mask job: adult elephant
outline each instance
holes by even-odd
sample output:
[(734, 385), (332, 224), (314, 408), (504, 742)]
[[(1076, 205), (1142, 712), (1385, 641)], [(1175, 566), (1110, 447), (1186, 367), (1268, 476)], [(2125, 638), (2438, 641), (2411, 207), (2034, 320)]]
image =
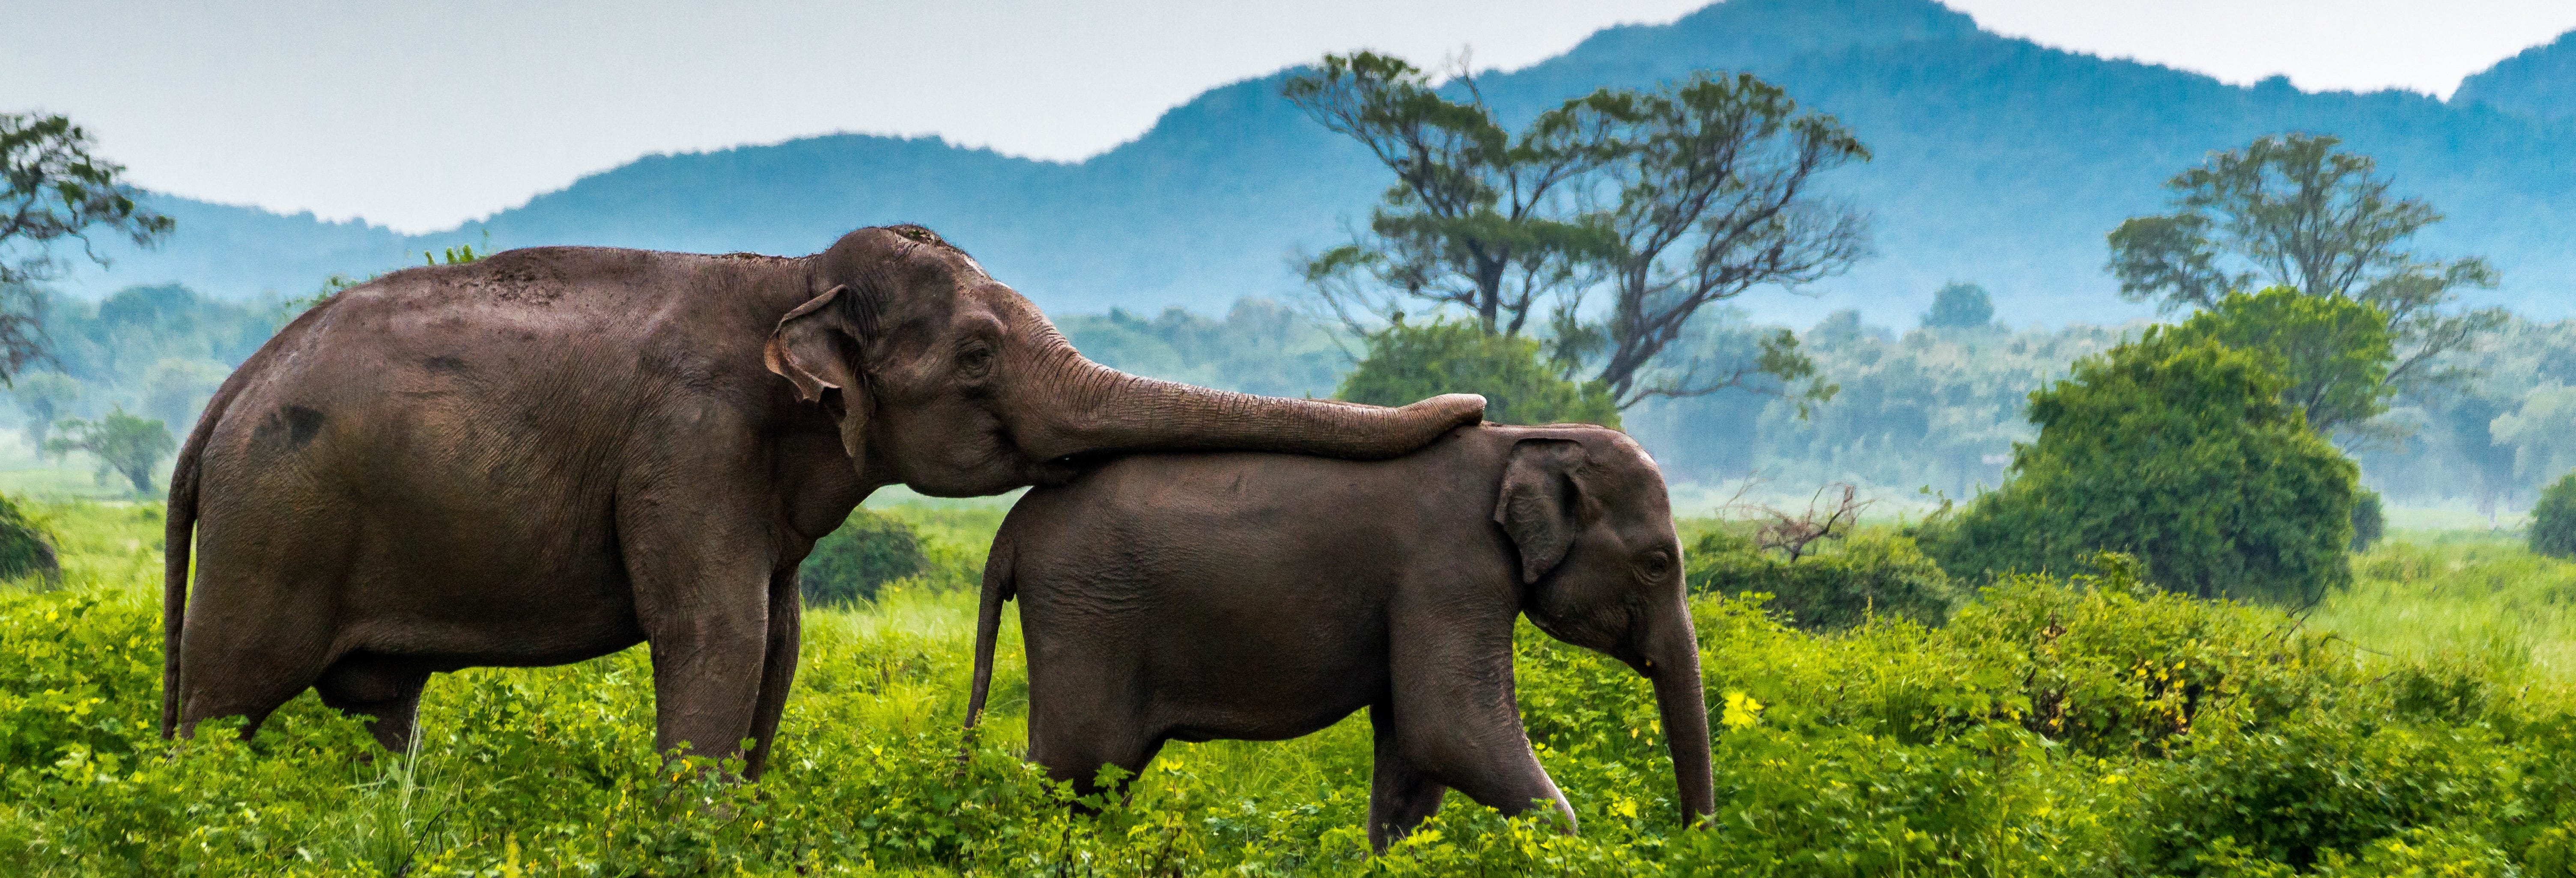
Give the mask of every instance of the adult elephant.
[[(1084, 360), (1032, 304), (927, 228), (896, 226), (855, 231), (818, 256), (787, 258), (576, 248), (515, 249), (471, 264), (403, 270), (337, 295), (291, 322), (226, 380), (187, 439), (171, 479), (165, 579), (165, 737), (211, 717), (244, 715), (252, 726), (309, 686), (330, 706), (372, 718), (379, 743), (403, 749), (428, 675), (469, 666), (536, 666), (574, 662), (649, 642), (656, 690), (657, 747), (723, 757), (751, 738), (748, 773), (761, 772), (794, 672), (799, 631), (796, 568), (813, 546), (875, 488), (898, 483), (937, 496), (985, 495), (1068, 477), (1082, 455), (1153, 449), (1261, 449), (1361, 458), (1398, 456), (1482, 415), (1481, 397), (1448, 395), (1396, 409), (1255, 397), (1130, 376)], [(187, 586), (193, 526), (198, 563), (193, 604)]]

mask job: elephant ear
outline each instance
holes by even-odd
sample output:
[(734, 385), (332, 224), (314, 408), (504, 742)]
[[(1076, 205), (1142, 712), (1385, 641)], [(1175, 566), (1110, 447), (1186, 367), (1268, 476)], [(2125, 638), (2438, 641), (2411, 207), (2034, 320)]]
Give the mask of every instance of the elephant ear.
[(856, 296), (845, 286), (835, 286), (785, 314), (763, 349), (767, 369), (787, 379), (795, 386), (799, 400), (833, 405), (826, 392), (840, 390), (836, 416), (845, 449), (856, 465), (863, 462), (866, 417), (871, 406), (853, 356), (861, 341), (848, 312)]
[(1523, 583), (1534, 584), (1563, 561), (1582, 525), (1585, 503), (1575, 476), (1590, 463), (1588, 453), (1579, 442), (1557, 439), (1524, 439), (1514, 444), (1504, 470), (1493, 520), (1507, 533), (1520, 554)]

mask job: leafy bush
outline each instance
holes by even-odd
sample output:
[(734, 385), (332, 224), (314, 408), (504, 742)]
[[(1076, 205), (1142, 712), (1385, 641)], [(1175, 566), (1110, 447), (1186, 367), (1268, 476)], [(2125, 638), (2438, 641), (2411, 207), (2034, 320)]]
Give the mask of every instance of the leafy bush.
[(2382, 498), (2378, 491), (2365, 488), (2356, 488), (2352, 515), (2353, 539), (2351, 546), (2354, 552), (2365, 552), (2385, 536), (2386, 525)]
[(2576, 472), (2570, 472), (2544, 490), (2533, 508), (2528, 540), (2531, 551), (2537, 554), (2560, 558), (2576, 558)]
[(1939, 566), (1923, 555), (1909, 537), (1867, 531), (1792, 561), (1758, 548), (1753, 540), (1722, 526), (1708, 531), (1684, 554), (1691, 591), (1739, 596), (1757, 593), (1771, 595), (1766, 605), (1789, 619), (1792, 626), (1808, 632), (1848, 629), (1880, 614), (1912, 620), (1928, 626), (1941, 626), (1964, 596)]
[(2015, 445), (2012, 479), (1953, 518), (1924, 528), (1925, 549), (1956, 577), (2008, 571), (2077, 570), (2103, 549), (2143, 559), (2155, 582), (2196, 596), (2258, 599), (2305, 607), (2349, 582), (2356, 466), (2308, 428), (2300, 413), (2280, 400), (2284, 383), (2251, 354), (2151, 329), (2142, 339), (2077, 363), (2073, 377), (2031, 394), (2030, 419), (2041, 428), (2036, 442)]
[(1589, 423), (1618, 427), (1619, 410), (1606, 387), (1567, 380), (1541, 356), (1539, 342), (1532, 338), (1489, 335), (1473, 323), (1436, 321), (1425, 323), (1399, 323), (1367, 336), (1367, 357), (1342, 381), (1337, 399), (1396, 407), (1442, 393), (1482, 393), (1487, 399), (1486, 419), (1499, 424)]
[[(819, 607), (807, 617), (800, 669), (768, 775), (748, 785), (653, 754), (652, 668), (643, 648), (562, 668), (468, 670), (435, 676), (425, 693), (418, 753), (380, 754), (358, 723), (299, 696), (245, 743), (220, 722), (179, 743), (157, 737), (160, 636), (149, 538), (160, 518), (102, 505), (59, 511), (69, 589), (0, 592), (0, 874), (17, 875), (1440, 875), (2563, 875), (2576, 856), (2576, 697), (2489, 663), (2380, 657), (2304, 630), (2278, 609), (2194, 599), (2143, 585), (2134, 562), (2094, 558), (2089, 576), (2006, 576), (1936, 629), (1887, 612), (1826, 636), (1795, 631), (1758, 598), (1693, 596), (1710, 708), (1718, 816), (1695, 828), (1681, 821), (1651, 688), (1625, 664), (1518, 626), (1513, 674), (1530, 738), (1582, 821), (1582, 835), (1560, 835), (1539, 816), (1509, 820), (1459, 797), (1385, 857), (1369, 857), (1365, 829), (1373, 737), (1363, 715), (1289, 742), (1172, 743), (1131, 789), (1071, 811), (1069, 793), (1024, 762), (1026, 667), (1014, 635), (1001, 637), (993, 706), (974, 741), (957, 731), (970, 659), (971, 593), (893, 583), (858, 611)], [(997, 521), (999, 510), (906, 505), (880, 511), (913, 525), (939, 578), (940, 554)], [(2403, 555), (2374, 552), (2377, 567), (2483, 577), (2481, 554)]]
[(928, 564), (919, 535), (906, 523), (867, 509), (854, 510), (842, 526), (818, 542), (799, 571), (799, 586), (808, 604), (838, 604), (872, 599), (886, 583), (920, 574)]
[(0, 495), (0, 580), (28, 576), (39, 576), (50, 580), (60, 578), (60, 569), (52, 536), (44, 527), (31, 519), (18, 501)]

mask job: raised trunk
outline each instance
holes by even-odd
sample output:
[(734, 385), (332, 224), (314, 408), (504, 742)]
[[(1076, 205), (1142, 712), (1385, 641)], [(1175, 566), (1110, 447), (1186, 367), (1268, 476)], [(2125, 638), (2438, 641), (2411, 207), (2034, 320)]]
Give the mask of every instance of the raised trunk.
[(1680, 803), (1694, 823), (1713, 814), (1714, 806), (1711, 756), (1706, 703), (1697, 647), (1685, 605), (1678, 602), (1669, 613), (1679, 615), (1677, 620), (1657, 619), (1654, 628), (1661, 633), (1654, 647), (1640, 651), (1652, 661), (1649, 671), (1675, 773)]
[(1086, 453), (1171, 450), (1258, 450), (1357, 459), (1389, 458), (1414, 451), (1455, 427), (1481, 422), (1484, 398), (1471, 394), (1448, 394), (1395, 409), (1334, 401), (1277, 398), (1215, 390), (1126, 374), (1083, 359), (1068, 346), (1052, 357), (1043, 377), (1020, 390), (1043, 396), (1012, 408), (1037, 413), (1030, 421), (1012, 424), (1013, 437), (1031, 457), (1045, 460)]

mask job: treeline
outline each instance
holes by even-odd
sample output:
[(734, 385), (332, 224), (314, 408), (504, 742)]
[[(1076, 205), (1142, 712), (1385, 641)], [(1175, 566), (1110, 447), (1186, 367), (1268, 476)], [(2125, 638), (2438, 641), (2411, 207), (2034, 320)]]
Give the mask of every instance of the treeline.
[[(1705, 396), (1648, 400), (1621, 414), (1622, 425), (1650, 448), (1673, 481), (1712, 484), (1756, 476), (1787, 487), (1844, 481), (1887, 489), (1929, 487), (1958, 499), (2001, 484), (2013, 445), (2037, 435), (2026, 416), (2027, 394), (2067, 375), (2069, 364), (2134, 337), (2145, 324), (2017, 330), (1992, 322), (1899, 329), (1865, 323), (1856, 311), (1842, 311), (1794, 334), (1835, 394), (1821, 405), (1761, 384)], [(2476, 348), (2448, 357), (2445, 366), (2475, 375), (2440, 402), (2398, 400), (2378, 434), (2348, 440), (2366, 484), (2403, 503), (2465, 501), (2497, 513), (2525, 508), (2549, 480), (2576, 466), (2576, 322), (2516, 319)], [(43, 324), (53, 358), (14, 382), (10, 412), (33, 444), (62, 419), (99, 417), (119, 407), (183, 433), (224, 377), (284, 322), (288, 312), (277, 303), (226, 303), (175, 285), (128, 287), (95, 304), (58, 296), (47, 299)], [(1085, 355), (1128, 372), (1238, 391), (1294, 397), (1332, 397), (1365, 348), (1363, 340), (1333, 323), (1268, 300), (1245, 299), (1219, 319), (1176, 308), (1149, 317), (1122, 310), (1059, 317), (1060, 327)], [(1698, 317), (1667, 357), (1712, 372), (1752, 363), (1766, 334), (1787, 328), (1754, 323), (1739, 309), (1715, 308)]]
[[(2148, 324), (2013, 330), (1999, 323), (1921, 326), (1906, 331), (1870, 324), (1846, 310), (1794, 334), (1836, 393), (1821, 405), (1761, 384), (1698, 397), (1649, 400), (1621, 414), (1622, 424), (1652, 451), (1672, 481), (1710, 484), (1757, 476), (1788, 487), (1846, 481), (1890, 490), (1929, 487), (1961, 499), (2002, 483), (2013, 445), (2038, 435), (2027, 417), (2028, 394), (2068, 375), (2071, 363), (2136, 337)], [(2368, 485), (2401, 503), (2468, 501), (2497, 512), (2524, 509), (2547, 482), (2576, 465), (2576, 321), (2540, 322), (2517, 318), (2475, 348), (2446, 357), (2442, 366), (2474, 375), (2439, 403), (2399, 399), (2372, 434), (2346, 439)], [(1123, 311), (1062, 318), (1062, 326), (1085, 355), (1125, 371), (1246, 392), (1330, 396), (1364, 347), (1338, 327), (1268, 301), (1246, 300), (1219, 320), (1175, 309), (1149, 320)], [(1712, 309), (1698, 317), (1668, 357), (1714, 372), (1754, 361), (1764, 334), (1786, 328), (1753, 323), (1738, 309)]]
[(291, 313), (276, 302), (237, 303), (210, 298), (178, 284), (127, 287), (95, 303), (58, 295), (46, 295), (38, 312), (45, 354), (12, 382), (13, 410), (30, 443), (40, 447), (53, 425), (70, 418), (95, 418), (118, 410), (166, 424), (173, 433), (183, 434), (226, 376), (280, 328)]

